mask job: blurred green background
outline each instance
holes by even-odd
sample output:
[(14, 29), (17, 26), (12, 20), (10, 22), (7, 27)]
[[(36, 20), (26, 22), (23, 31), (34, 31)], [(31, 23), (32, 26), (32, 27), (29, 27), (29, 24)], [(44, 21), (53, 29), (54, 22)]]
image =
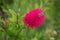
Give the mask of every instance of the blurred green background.
[[(0, 40), (60, 40), (60, 0), (0, 0)], [(33, 9), (37, 9), (35, 8), (39, 8), (43, 9), (46, 17), (45, 21), (43, 25), (39, 27), (34, 29), (26, 27), (23, 23), (23, 19), (25, 14), (31, 10)]]

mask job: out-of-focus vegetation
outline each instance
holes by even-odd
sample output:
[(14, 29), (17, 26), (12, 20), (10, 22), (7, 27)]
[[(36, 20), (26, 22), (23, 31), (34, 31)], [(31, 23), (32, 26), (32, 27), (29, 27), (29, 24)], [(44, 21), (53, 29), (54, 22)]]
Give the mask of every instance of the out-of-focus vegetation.
[[(60, 40), (60, 0), (0, 0), (0, 40)], [(33, 9), (37, 9), (35, 8), (42, 8), (44, 11), (46, 18), (45, 22), (44, 23), (41, 27), (34, 29), (29, 28), (24, 25), (23, 22), (24, 15), (28, 12)]]

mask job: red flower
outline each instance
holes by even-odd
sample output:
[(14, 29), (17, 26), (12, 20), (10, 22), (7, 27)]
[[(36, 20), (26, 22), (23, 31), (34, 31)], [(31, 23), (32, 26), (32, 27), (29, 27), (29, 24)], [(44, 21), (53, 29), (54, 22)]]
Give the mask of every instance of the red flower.
[(34, 9), (36, 10), (32, 10), (25, 15), (24, 18), (24, 24), (28, 26), (29, 27), (33, 28), (37, 28), (37, 27), (42, 25), (45, 19), (45, 16), (43, 10), (39, 9)]

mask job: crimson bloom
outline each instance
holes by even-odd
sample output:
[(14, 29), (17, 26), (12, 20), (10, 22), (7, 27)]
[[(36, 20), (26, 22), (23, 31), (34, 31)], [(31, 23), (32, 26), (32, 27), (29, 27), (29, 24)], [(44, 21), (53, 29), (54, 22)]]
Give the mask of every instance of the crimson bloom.
[(44, 23), (45, 17), (44, 13), (42, 9), (37, 9), (33, 10), (29, 11), (31, 12), (26, 13), (26, 15), (24, 17), (24, 24), (31, 28), (36, 28), (40, 26)]

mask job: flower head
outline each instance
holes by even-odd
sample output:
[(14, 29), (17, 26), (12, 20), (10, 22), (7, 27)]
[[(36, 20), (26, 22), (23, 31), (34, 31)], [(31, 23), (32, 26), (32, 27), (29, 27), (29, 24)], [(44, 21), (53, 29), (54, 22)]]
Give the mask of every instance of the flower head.
[(42, 25), (45, 19), (45, 17), (44, 13), (42, 9), (36, 9), (34, 10), (29, 11), (31, 12), (26, 13), (26, 15), (24, 17), (24, 24), (28, 26), (29, 27), (33, 28), (37, 28), (37, 27)]

